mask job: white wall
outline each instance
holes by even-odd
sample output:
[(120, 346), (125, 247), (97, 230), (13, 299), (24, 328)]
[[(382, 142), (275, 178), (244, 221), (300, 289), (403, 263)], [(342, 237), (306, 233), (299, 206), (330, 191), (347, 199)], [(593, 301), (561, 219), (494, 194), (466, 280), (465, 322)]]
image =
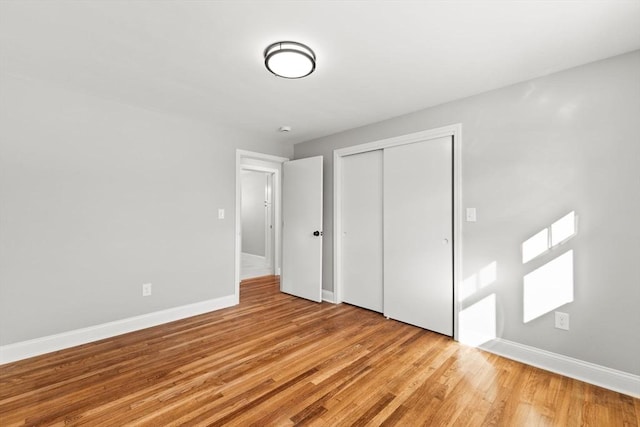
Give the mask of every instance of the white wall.
[[(294, 158), (323, 155), (325, 160), (323, 287), (332, 291), (333, 176), (332, 153), (335, 149), (462, 122), (463, 207), (477, 207), (478, 222), (463, 225), (463, 277), (475, 288), (462, 302), (462, 308), (493, 308), (482, 313), (482, 321), (488, 325), (495, 324), (494, 331), (497, 337), (633, 374), (640, 375), (640, 309), (640, 276), (638, 266), (640, 251), (640, 227), (637, 221), (640, 202), (640, 51), (627, 54), (327, 137), (295, 145)], [(573, 253), (573, 302), (559, 306), (559, 310), (570, 314), (570, 331), (562, 331), (553, 327), (553, 311), (528, 322), (523, 321), (524, 276), (569, 252)], [(521, 244), (572, 210), (579, 216), (578, 235), (528, 263), (522, 261)], [(480, 275), (487, 282), (483, 288), (479, 286)], [(495, 279), (489, 276), (494, 265)]]
[[(0, 346), (234, 294), (235, 149), (239, 148), (290, 157), (291, 147), (259, 140), (252, 135), (157, 112), (153, 112), (2, 73), (0, 83)], [(153, 296), (141, 297), (141, 284), (153, 282)], [(217, 220), (217, 208), (226, 209), (226, 220)]]
[(242, 234), (242, 252), (265, 257), (265, 235), (266, 229), (265, 206), (265, 193), (267, 182), (267, 174), (263, 172), (243, 170), (241, 174), (241, 191), (242, 195), (241, 208)]

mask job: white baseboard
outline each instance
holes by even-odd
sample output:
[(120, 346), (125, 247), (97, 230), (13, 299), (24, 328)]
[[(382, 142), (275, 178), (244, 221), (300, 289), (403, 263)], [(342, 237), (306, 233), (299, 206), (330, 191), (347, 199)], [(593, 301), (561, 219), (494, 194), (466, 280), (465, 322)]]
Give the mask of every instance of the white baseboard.
[(640, 397), (640, 376), (605, 367), (566, 356), (502, 339), (495, 339), (490, 342), (483, 344), (479, 348), (498, 355), (556, 373), (638, 398)]
[(334, 303), (335, 303), (335, 299), (333, 291), (327, 291), (329, 290), (322, 289), (322, 300), (327, 302)]
[(262, 263), (266, 262), (266, 258), (267, 257), (254, 254), (243, 252), (241, 254), (242, 257), (253, 260), (253, 261)]
[(186, 318), (232, 306), (236, 304), (235, 294), (227, 296), (186, 305), (115, 321), (62, 333), (6, 345), (0, 347), (0, 365), (31, 357), (107, 338)]

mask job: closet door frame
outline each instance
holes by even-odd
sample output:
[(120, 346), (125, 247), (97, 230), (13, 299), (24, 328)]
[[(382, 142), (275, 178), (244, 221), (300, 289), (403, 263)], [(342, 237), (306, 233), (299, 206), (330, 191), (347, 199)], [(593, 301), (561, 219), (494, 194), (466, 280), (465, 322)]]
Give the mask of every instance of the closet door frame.
[(463, 217), (462, 212), (462, 163), (461, 158), (462, 136), (462, 124), (456, 124), (428, 130), (375, 141), (334, 150), (333, 162), (334, 170), (333, 244), (334, 262), (333, 268), (334, 302), (342, 303), (342, 197), (343, 157), (351, 155), (444, 137), (452, 137), (453, 161), (453, 266), (453, 339), (458, 341), (458, 318), (460, 306), (458, 300), (458, 289), (462, 280), (462, 241), (461, 234)]

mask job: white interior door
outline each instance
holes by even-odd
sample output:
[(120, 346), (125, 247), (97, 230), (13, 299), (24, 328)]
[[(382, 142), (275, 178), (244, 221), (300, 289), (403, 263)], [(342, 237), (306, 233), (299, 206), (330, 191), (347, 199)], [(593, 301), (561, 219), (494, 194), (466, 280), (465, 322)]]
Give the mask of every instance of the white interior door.
[(342, 210), (341, 214), (342, 244), (342, 301), (378, 312), (383, 312), (383, 221), (382, 214), (383, 206), (382, 149), (348, 156), (342, 158)]
[(283, 162), (283, 209), (282, 213), (283, 221), (283, 246), (281, 284), (281, 291), (317, 302), (322, 301), (322, 173), (323, 160), (321, 156)]
[(384, 180), (384, 314), (388, 317), (447, 335), (453, 336), (453, 280), (452, 203), (453, 199), (452, 184), (452, 137), (444, 137), (385, 149), (383, 170)]

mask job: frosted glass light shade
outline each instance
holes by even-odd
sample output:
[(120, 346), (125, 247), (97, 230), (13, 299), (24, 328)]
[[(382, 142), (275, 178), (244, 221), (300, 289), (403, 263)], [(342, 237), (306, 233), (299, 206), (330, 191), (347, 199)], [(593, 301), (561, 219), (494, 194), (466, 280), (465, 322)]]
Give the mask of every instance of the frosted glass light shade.
[(315, 70), (316, 60), (315, 53), (307, 46), (298, 42), (286, 41), (272, 43), (264, 50), (265, 66), (270, 72), (280, 77), (292, 79), (302, 78), (309, 75)]

